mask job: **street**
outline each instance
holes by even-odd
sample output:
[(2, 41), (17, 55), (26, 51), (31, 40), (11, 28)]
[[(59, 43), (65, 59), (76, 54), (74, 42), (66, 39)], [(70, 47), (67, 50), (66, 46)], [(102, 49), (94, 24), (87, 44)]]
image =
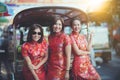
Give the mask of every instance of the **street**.
[[(112, 60), (107, 63), (102, 63), (102, 64), (100, 64), (100, 68), (96, 68), (97, 71), (98, 71), (99, 74), (100, 74), (102, 80), (120, 80), (120, 57), (117, 56), (117, 57), (114, 51), (112, 52)], [(8, 80), (6, 79), (6, 71), (4, 65), (2, 64), (2, 70), (1, 73), (2, 73), (2, 77), (5, 79), (2, 79), (2, 80)], [(21, 78), (21, 73), (18, 73), (17, 76), (18, 76), (18, 78), (17, 77), (14, 79), (11, 78), (11, 80), (22, 80), (20, 79)], [(13, 76), (12, 76), (13, 77)], [(19, 79), (18, 79), (19, 78)]]
[(112, 60), (107, 63), (106, 63), (101, 64), (101, 67), (100, 68), (96, 68), (102, 79), (103, 80), (120, 80), (120, 57), (116, 56), (115, 52), (113, 50), (112, 55)]

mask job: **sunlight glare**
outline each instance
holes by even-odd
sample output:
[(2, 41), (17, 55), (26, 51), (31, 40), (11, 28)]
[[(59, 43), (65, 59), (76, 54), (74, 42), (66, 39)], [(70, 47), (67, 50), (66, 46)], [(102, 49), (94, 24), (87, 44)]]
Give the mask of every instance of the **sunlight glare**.
[(96, 10), (100, 8), (102, 6), (106, 0), (88, 0), (88, 4), (86, 5), (88, 5), (88, 9), (91, 11), (92, 10)]

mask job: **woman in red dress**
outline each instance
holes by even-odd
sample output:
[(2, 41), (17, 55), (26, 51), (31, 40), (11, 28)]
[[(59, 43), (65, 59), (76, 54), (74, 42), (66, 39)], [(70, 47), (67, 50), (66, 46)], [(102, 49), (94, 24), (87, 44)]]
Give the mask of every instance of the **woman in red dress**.
[(48, 38), (49, 44), (49, 54), (48, 63), (48, 67), (47, 80), (69, 80), (69, 74), (70, 64), (71, 48), (71, 42), (69, 36), (63, 33), (64, 29), (63, 21), (60, 17), (56, 16), (53, 16), (53, 22), (50, 27), (50, 34)]
[(72, 33), (70, 35), (71, 40), (72, 44), (71, 43), (72, 47), (72, 52), (74, 56), (74, 59), (72, 65), (72, 70), (74, 78), (74, 80), (101, 80), (100, 76), (99, 75), (96, 71), (92, 65), (90, 61), (90, 57), (89, 57), (91, 46), (92, 45), (91, 42), (92, 38), (92, 34), (90, 34), (88, 42), (87, 41), (84, 35), (80, 34), (79, 35), (81, 28), (81, 23), (79, 18), (74, 18), (76, 19), (71, 20), (70, 25), (71, 23)]
[(27, 42), (25, 42), (22, 46), (22, 54), (24, 58), (25, 62), (24, 63), (23, 69), (23, 73), (25, 80), (46, 80), (45, 77), (46, 73), (45, 75), (46, 72), (45, 67), (46, 60), (47, 62), (48, 55), (47, 51), (48, 47), (47, 41), (43, 38), (43, 30), (41, 26), (42, 25), (36, 24), (32, 24), (34, 25), (30, 26), (30, 30), (29, 30), (27, 38)]

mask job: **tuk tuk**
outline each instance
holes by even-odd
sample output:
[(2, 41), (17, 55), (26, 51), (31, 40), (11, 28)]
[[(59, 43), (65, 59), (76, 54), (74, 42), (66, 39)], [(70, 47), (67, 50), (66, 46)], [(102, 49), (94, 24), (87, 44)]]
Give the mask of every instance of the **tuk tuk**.
[[(84, 30), (86, 30), (88, 36), (89, 32), (88, 34), (88, 15), (83, 11), (79, 8), (72, 7), (68, 6), (56, 6), (52, 5), (50, 6), (46, 6), (34, 7), (23, 10), (17, 14), (14, 18), (12, 26), (13, 26), (13, 33), (14, 37), (13, 40), (15, 45), (14, 46), (14, 65), (13, 63), (14, 68), (15, 78), (18, 80), (20, 79), (21, 80), (22, 77), (18, 76), (22, 69), (23, 59), (21, 55), (21, 46), (26, 40), (26, 36), (28, 32), (29, 26), (35, 23), (41, 24), (43, 27), (44, 32), (44, 36), (47, 38), (49, 34), (49, 26), (52, 20), (52, 15), (60, 16), (64, 19), (65, 25), (65, 32), (66, 34), (70, 34), (71, 30), (70, 28), (70, 24), (69, 24), (71, 20), (72, 19), (76, 17), (79, 17), (81, 20), (83, 25), (82, 25)], [(102, 56), (96, 53), (95, 54), (97, 58), (98, 56), (104, 58), (105, 60), (108, 56), (107, 57), (105, 53), (105, 56)], [(72, 63), (73, 58), (72, 56), (71, 61)], [(112, 55), (110, 54), (109, 54), (110, 56)], [(111, 59), (106, 59), (109, 60)]]
[(22, 69), (23, 59), (21, 55), (21, 45), (26, 41), (26, 37), (29, 27), (29, 25), (31, 25), (35, 23), (41, 24), (43, 27), (44, 33), (44, 37), (45, 35), (46, 39), (49, 34), (49, 26), (52, 20), (52, 15), (58, 16), (58, 15), (62, 17), (64, 19), (66, 31), (65, 31), (68, 35), (70, 32), (70, 20), (76, 17), (79, 17), (84, 25), (85, 23), (87, 27), (85, 28), (88, 28), (87, 22), (88, 24), (88, 19), (87, 14), (78, 8), (76, 8), (65, 6), (42, 6), (40, 7), (34, 7), (27, 9), (24, 10), (18, 13), (14, 18), (12, 26), (13, 26), (13, 30), (14, 40), (13, 40), (15, 45), (14, 48), (14, 69), (15, 77), (17, 80), (19, 79), (21, 80), (21, 78), (22, 77), (18, 76)]

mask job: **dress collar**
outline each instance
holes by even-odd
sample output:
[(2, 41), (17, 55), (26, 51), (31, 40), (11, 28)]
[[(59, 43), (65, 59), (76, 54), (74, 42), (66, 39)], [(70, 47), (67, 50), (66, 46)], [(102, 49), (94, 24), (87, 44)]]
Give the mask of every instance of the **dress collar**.
[(78, 35), (80, 34), (77, 32), (72, 31), (72, 34), (77, 36)]
[(39, 43), (36, 41), (32, 41), (31, 44), (36, 45)]
[(53, 35), (58, 37), (62, 35), (62, 32), (58, 32), (60, 33), (56, 33)]

